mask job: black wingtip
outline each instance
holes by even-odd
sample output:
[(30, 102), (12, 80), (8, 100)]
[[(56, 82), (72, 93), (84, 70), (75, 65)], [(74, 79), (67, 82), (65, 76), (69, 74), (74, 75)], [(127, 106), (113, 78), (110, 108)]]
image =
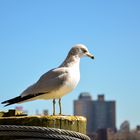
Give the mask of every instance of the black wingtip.
[(1, 102), (1, 104), (6, 104), (7, 102), (8, 101), (5, 101)]
[(21, 97), (19, 96), (14, 98), (1, 102), (1, 104), (5, 104), (4, 107), (8, 106), (17, 102)]
[(5, 107), (10, 105), (11, 104), (7, 104), (5, 105), (3, 106)]
[(11, 105), (13, 103), (9, 103), (5, 101), (3, 102), (1, 102), (1, 104), (5, 104), (4, 107)]
[(43, 94), (46, 94), (44, 93), (39, 93), (37, 94), (33, 95), (35, 94), (24, 96), (25, 97), (18, 96), (16, 97), (2, 102), (1, 104), (7, 104), (5, 105), (4, 106), (4, 107), (14, 104), (22, 102), (28, 100), (37, 96), (39, 96)]
[(11, 104), (6, 101), (3, 102), (1, 102), (1, 104), (5, 104), (4, 107), (9, 106)]

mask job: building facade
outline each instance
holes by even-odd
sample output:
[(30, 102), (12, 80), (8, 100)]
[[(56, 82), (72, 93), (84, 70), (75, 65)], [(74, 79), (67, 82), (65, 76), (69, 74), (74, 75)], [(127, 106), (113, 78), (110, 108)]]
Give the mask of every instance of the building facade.
[(74, 115), (81, 115), (86, 117), (87, 119), (87, 134), (91, 134), (95, 132), (96, 132), (101, 129), (105, 129), (109, 128), (115, 131), (116, 127), (116, 112), (115, 101), (107, 101), (104, 99), (104, 95), (98, 95), (98, 99), (96, 100), (92, 100), (92, 98), (90, 94), (86, 92), (80, 94), (79, 99), (74, 101)]
[(94, 114), (93, 109), (93, 102), (92, 98), (89, 93), (85, 92), (86, 93), (81, 93), (79, 97), (79, 99), (74, 101), (74, 115), (83, 116), (85, 116), (86, 117), (88, 121), (87, 122), (87, 132), (92, 133), (93, 131), (93, 127), (94, 125), (92, 117), (93, 119), (93, 112)]

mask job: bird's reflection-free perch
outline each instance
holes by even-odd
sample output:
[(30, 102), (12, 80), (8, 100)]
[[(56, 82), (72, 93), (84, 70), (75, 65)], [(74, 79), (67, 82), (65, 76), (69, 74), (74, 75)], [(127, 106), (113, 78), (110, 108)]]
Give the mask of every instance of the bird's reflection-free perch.
[[(85, 135), (86, 133), (86, 118), (85, 118), (81, 116), (69, 116), (59, 115), (35, 116), (28, 116), (20, 111), (14, 110), (10, 110), (7, 112), (0, 111), (0, 139), (5, 140), (9, 139), (10, 138), (16, 139), (18, 137), (23, 138), (27, 137), (28, 138), (30, 134), (30, 139), (31, 138), (41, 138), (43, 137), (48, 138), (55, 139), (55, 137), (62, 137), (62, 139), (67, 138), (68, 138), (70, 133), (73, 135), (78, 136), (78, 134), (81, 139), (78, 140), (89, 140), (89, 138)], [(52, 135), (49, 133), (47, 133), (51, 131), (55, 134)], [(31, 135), (32, 134), (28, 131), (33, 131), (34, 135)], [(42, 134), (42, 130), (44, 131)], [(36, 133), (34, 132), (35, 130), (36, 132)], [(39, 135), (37, 134), (38, 132), (39, 134)], [(43, 133), (45, 132), (46, 134)]]
[[(85, 118), (81, 116), (66, 116), (58, 115), (52, 116), (54, 115), (40, 116), (25, 116), (25, 114), (22, 114), (22, 113), (15, 110), (10, 110), (7, 112), (0, 112), (1, 116), (0, 117), (0, 126), (6, 126), (11, 127), (7, 130), (11, 129), (12, 125), (15, 128), (22, 126), (26, 126), (26, 128), (31, 127), (29, 126), (36, 127), (42, 127), (42, 129), (47, 127), (48, 128), (54, 128), (59, 131), (59, 129), (65, 131), (69, 131), (69, 130), (75, 133), (79, 132), (77, 133), (81, 134), (80, 133), (86, 136), (86, 118)], [(0, 133), (2, 130), (2, 128), (0, 128)], [(2, 134), (1, 132), (0, 137), (1, 139)], [(21, 130), (20, 132), (22, 134), (23, 134)]]

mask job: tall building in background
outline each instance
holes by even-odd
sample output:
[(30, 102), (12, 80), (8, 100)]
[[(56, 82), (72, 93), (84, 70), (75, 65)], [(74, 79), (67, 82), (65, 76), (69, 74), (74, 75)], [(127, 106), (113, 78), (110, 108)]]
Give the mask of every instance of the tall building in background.
[(83, 92), (85, 93), (81, 93), (79, 96), (79, 99), (74, 101), (74, 115), (76, 115), (81, 116), (81, 115), (86, 117), (88, 121), (87, 122), (87, 132), (92, 133), (93, 131), (94, 122), (92, 121), (94, 121), (93, 118), (93, 101), (91, 95), (87, 92)]
[(115, 130), (116, 128), (116, 116), (115, 101), (107, 101), (104, 99), (104, 95), (98, 95), (98, 99), (96, 100), (92, 100), (92, 98), (90, 94), (86, 92), (84, 92), (79, 95), (79, 99), (74, 101), (74, 115), (81, 115), (86, 117), (87, 119), (87, 134), (91, 134), (95, 132), (97, 132), (97, 130), (111, 128), (109, 129)]

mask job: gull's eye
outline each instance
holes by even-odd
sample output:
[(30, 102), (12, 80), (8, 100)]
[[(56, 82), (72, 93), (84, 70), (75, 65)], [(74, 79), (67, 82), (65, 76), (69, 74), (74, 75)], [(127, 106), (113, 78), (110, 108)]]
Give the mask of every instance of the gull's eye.
[(83, 50), (82, 48), (82, 52), (85, 53), (88, 51), (84, 49)]

